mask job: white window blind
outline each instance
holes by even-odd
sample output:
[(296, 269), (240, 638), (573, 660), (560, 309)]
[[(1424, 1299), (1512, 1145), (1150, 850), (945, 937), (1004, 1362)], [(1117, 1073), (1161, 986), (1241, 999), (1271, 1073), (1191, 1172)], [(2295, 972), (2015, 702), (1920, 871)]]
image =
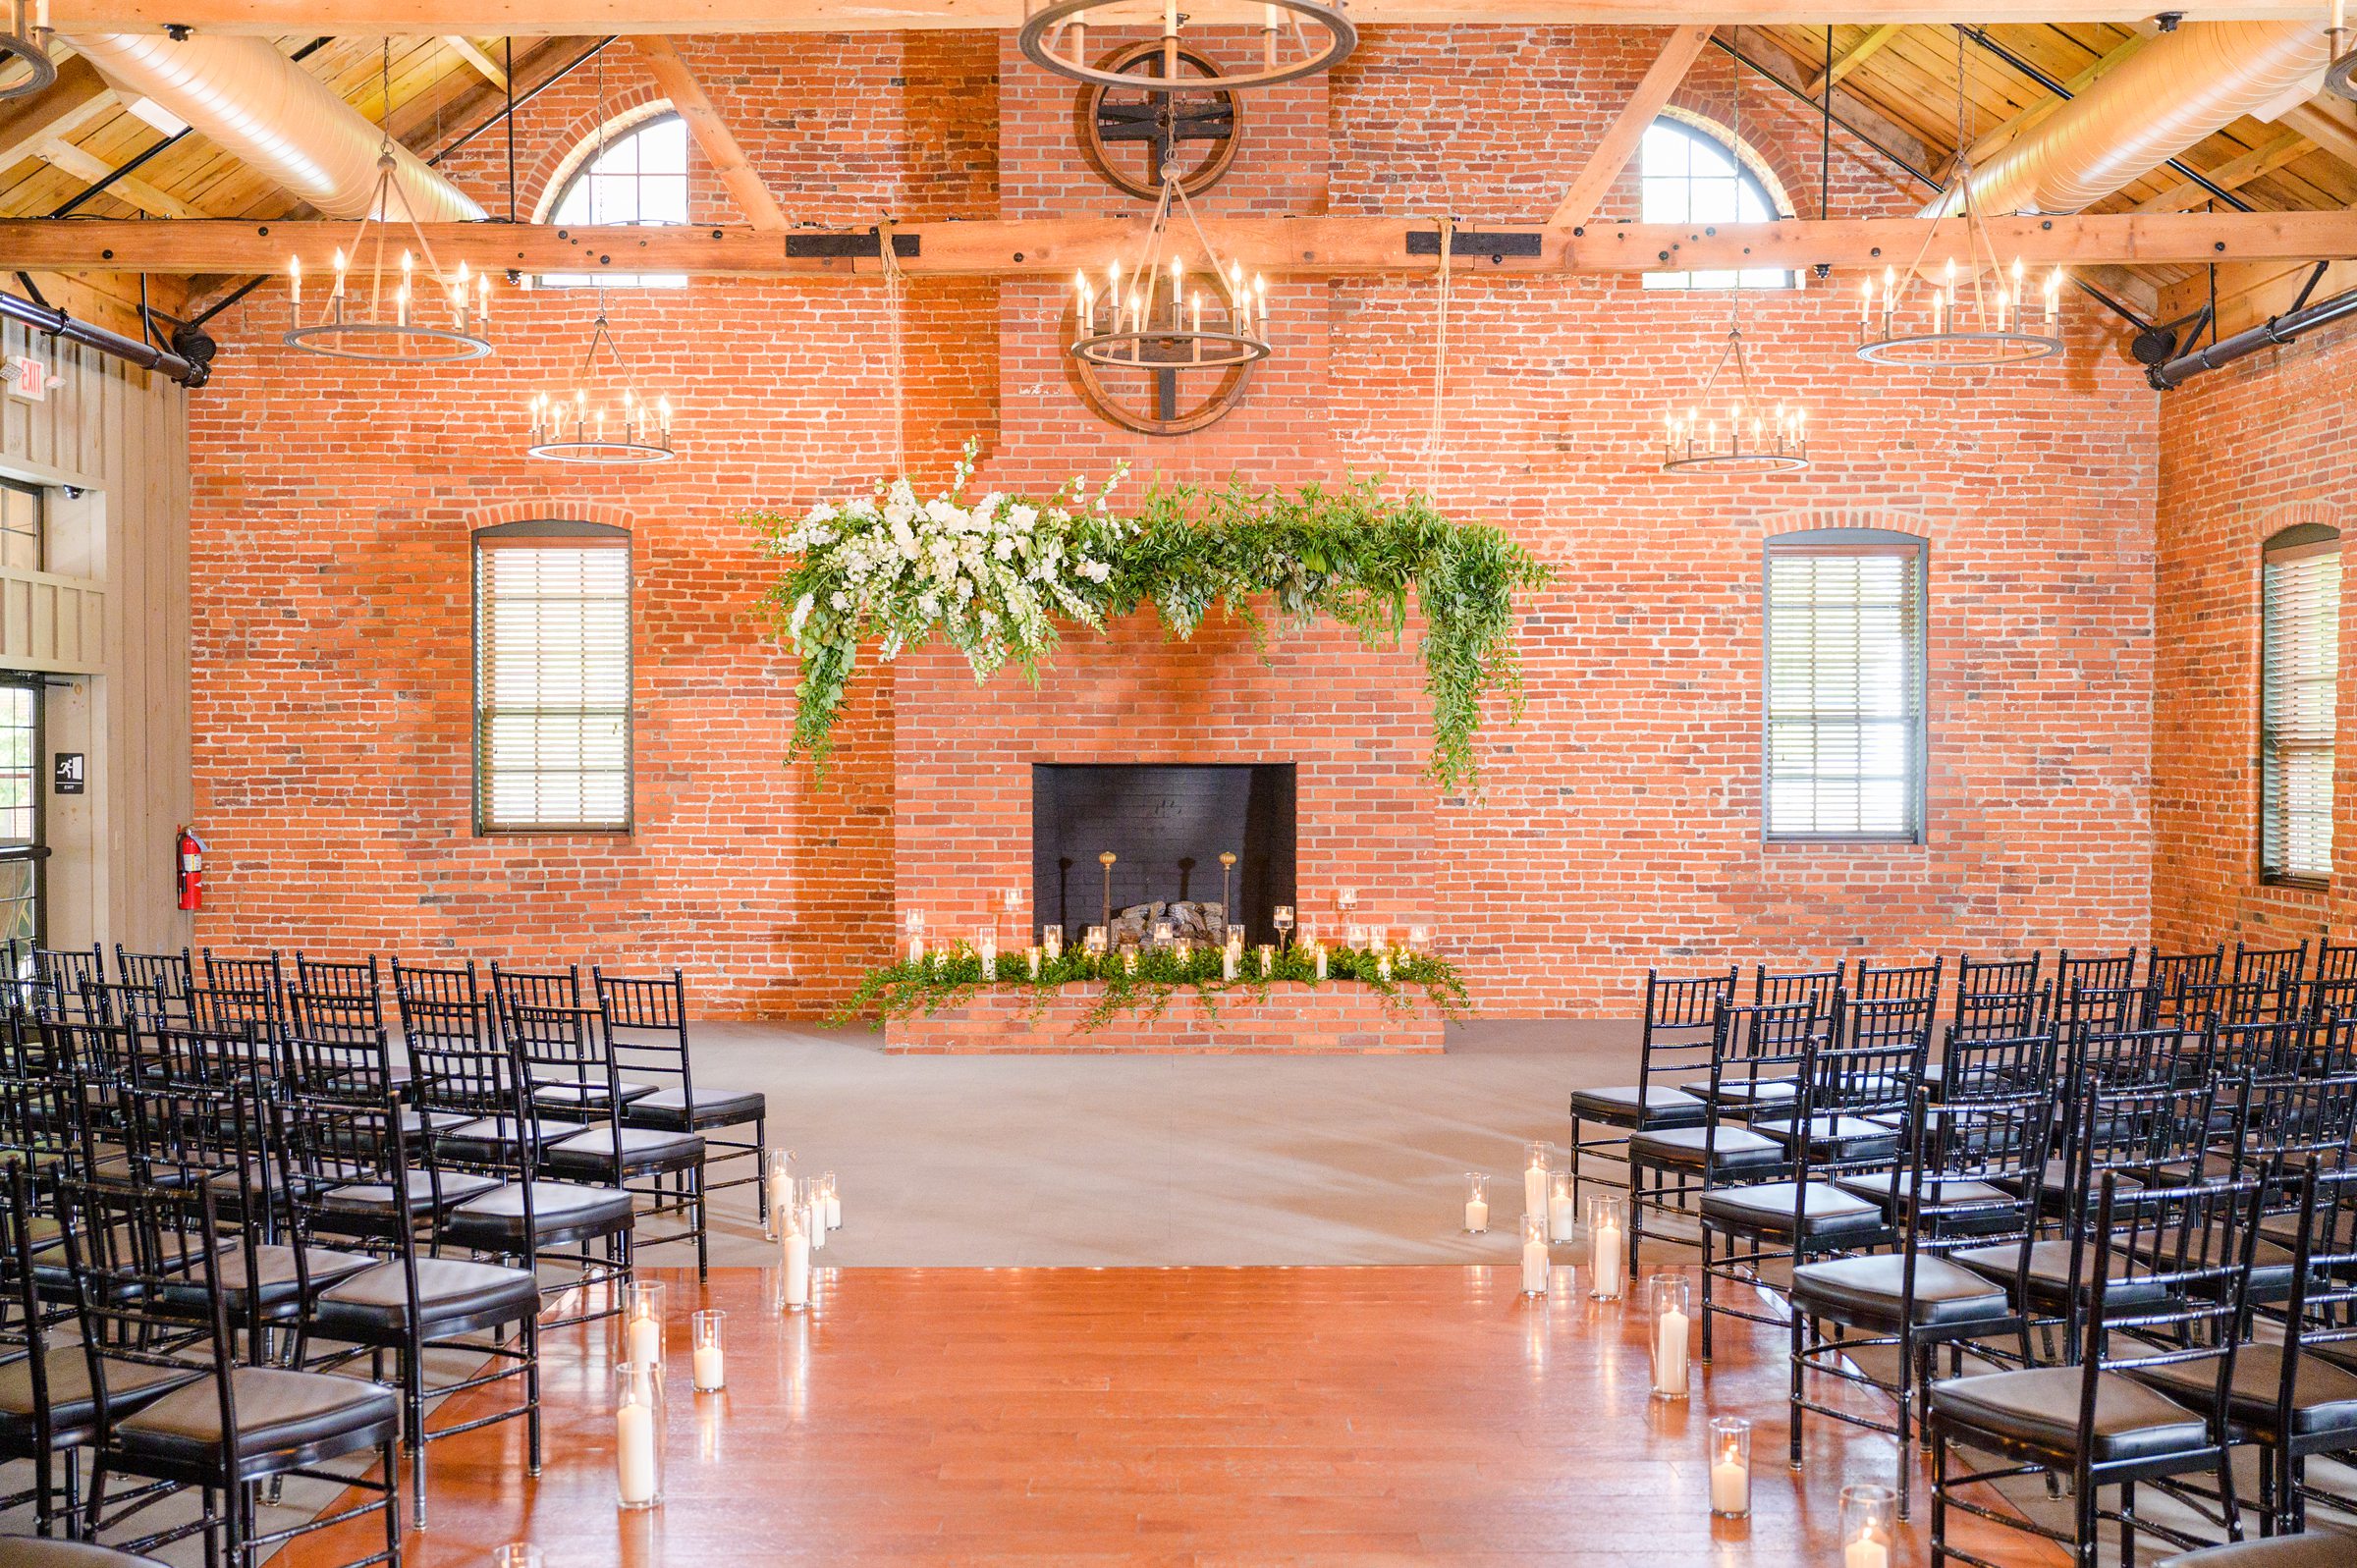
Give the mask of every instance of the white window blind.
[(489, 531), (476, 537), (476, 812), (479, 831), (627, 830), (630, 825), (630, 714), (631, 687), (629, 545), (626, 536), (534, 532), (508, 534)]
[(2261, 763), (2262, 872), (2271, 877), (2323, 880), (2331, 874), (2333, 775), (2337, 698), (2337, 640), (2340, 587), (2339, 539), (2328, 530), (2312, 526), (2295, 529), (2282, 545), (2271, 544), (2263, 556), (2263, 616)]
[(1918, 541), (1896, 534), (1887, 542), (1779, 540), (1770, 546), (1767, 570), (1766, 833), (1771, 838), (1861, 838), (1914, 840), (1921, 833), (1924, 760), (1923, 551)]

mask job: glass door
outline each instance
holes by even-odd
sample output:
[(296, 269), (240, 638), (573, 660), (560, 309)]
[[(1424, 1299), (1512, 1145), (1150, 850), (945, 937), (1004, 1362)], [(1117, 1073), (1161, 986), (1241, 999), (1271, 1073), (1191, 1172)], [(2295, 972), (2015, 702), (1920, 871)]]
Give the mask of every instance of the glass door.
[(46, 858), (44, 795), (40, 774), (42, 751), (42, 677), (31, 674), (0, 672), (0, 939), (12, 944), (21, 965), (30, 963), (25, 954), (45, 941), (44, 903)]

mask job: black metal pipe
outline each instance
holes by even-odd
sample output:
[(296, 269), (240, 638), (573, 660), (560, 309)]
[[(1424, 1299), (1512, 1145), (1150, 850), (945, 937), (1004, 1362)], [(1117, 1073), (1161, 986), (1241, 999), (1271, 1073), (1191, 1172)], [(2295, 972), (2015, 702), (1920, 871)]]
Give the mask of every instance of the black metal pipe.
[(2174, 357), (2146, 371), (2149, 383), (2158, 390), (2170, 392), (2198, 373), (2219, 368), (2266, 348), (2285, 345), (2322, 326), (2357, 314), (2357, 290), (2352, 290), (2316, 304), (2270, 317), (2267, 321), (2197, 351)]
[(0, 291), (0, 320), (14, 320), (46, 335), (72, 342), (163, 375), (185, 387), (202, 386), (210, 366), (149, 343), (73, 317), (62, 308), (47, 307)]
[(508, 103), (482, 123), (462, 134), (425, 160), (429, 166), (439, 164), (446, 157), (513, 116), (515, 112), (590, 61), (603, 50), (618, 41), (619, 35), (608, 35), (520, 97), (514, 96), (512, 86)]
[[(1958, 24), (1957, 30), (1981, 47), (2065, 101), (2073, 100), (2074, 95), (2065, 84), (1990, 37), (1984, 27), (1968, 27)], [(2255, 210), (2251, 205), (2181, 159), (2171, 157), (2165, 165), (2237, 210), (2247, 212)]]

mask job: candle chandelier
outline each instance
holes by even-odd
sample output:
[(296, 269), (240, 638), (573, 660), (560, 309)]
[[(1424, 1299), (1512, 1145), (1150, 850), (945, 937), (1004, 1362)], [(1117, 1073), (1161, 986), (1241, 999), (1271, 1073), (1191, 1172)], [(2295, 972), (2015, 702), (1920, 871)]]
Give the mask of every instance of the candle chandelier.
[[(1724, 349), (1695, 400), (1682, 411), (1673, 408), (1666, 412), (1662, 470), (1681, 474), (1786, 472), (1809, 467), (1805, 409), (1796, 404), (1763, 405), (1752, 390), (1739, 320), (1731, 320)], [(1733, 376), (1724, 408), (1712, 400), (1731, 365)]]
[(677, 456), (673, 443), (673, 411), (669, 397), (644, 398), (637, 389), (631, 363), (617, 345), (605, 313), (602, 287), (598, 292), (598, 309), (571, 395), (539, 393), (530, 401), (527, 456), (559, 461), (589, 464), (638, 464), (669, 460)]
[[(450, 274), (440, 268), (409, 198), (388, 129), (381, 139), (374, 193), (358, 223), (349, 256), (341, 246), (335, 251), (327, 296), (314, 318), (305, 321), (301, 257), (290, 257), (289, 276), (293, 324), (282, 339), (289, 347), (329, 357), (385, 362), (435, 363), (478, 357), (492, 352), (488, 334), (490, 288), (487, 275), (471, 273), (464, 261)], [(395, 265), (388, 270), (387, 253), (397, 209), (415, 246), (401, 245)], [(389, 37), (383, 51), (384, 101), (391, 106)], [(365, 256), (365, 283), (356, 290), (351, 268)]]
[[(1166, 370), (1229, 368), (1256, 362), (1270, 354), (1266, 278), (1246, 279), (1240, 262), (1223, 262), (1204, 234), (1176, 164), (1165, 164), (1160, 197), (1143, 245), (1133, 256), (1113, 260), (1100, 284), (1083, 272), (1075, 275), (1073, 304), (1075, 331), (1069, 352), (1088, 364), (1108, 368)], [(1174, 212), (1183, 214), (1194, 243), (1194, 256), (1181, 254), (1182, 240), (1174, 233)]]
[(2346, 0), (2332, 0), (2328, 34), (2331, 56), (2324, 80), (2325, 89), (2344, 98), (2357, 99), (2357, 49), (2352, 48), (2346, 22)]
[(56, 79), (56, 65), (44, 46), (50, 35), (46, 0), (7, 0), (0, 7), (0, 101), (29, 96), (49, 86)]
[[(1958, 30), (1957, 160), (1915, 261), (1903, 271), (1886, 267), (1878, 289), (1871, 275), (1861, 283), (1858, 357), (1869, 362), (1919, 368), (1984, 368), (2025, 363), (2060, 352), (2059, 304), (2064, 275), (2058, 265), (2035, 288), (2040, 299), (2032, 303), (2032, 285), (2018, 256), (2008, 271), (2001, 267), (1975, 195), (1963, 92), (1964, 72), (1962, 30)], [(1929, 262), (1946, 230), (1948, 249), (1935, 278)], [(1948, 220), (1960, 219), (1962, 268), (1953, 253), (1957, 233)]]
[(1258, 23), (1261, 60), (1257, 68), (1217, 78), (1220, 90), (1230, 91), (1274, 85), (1329, 70), (1353, 52), (1358, 34), (1341, 6), (1320, 0), (1236, 0), (1224, 5), (1202, 4), (1197, 11), (1181, 16), (1177, 0), (1054, 0), (1036, 7), (1028, 5), (1017, 42), (1024, 55), (1039, 67), (1086, 84), (1131, 90), (1139, 87), (1139, 78), (1090, 58), (1088, 36), (1091, 26), (1123, 31), (1159, 23), (1167, 59), (1164, 77), (1178, 86), (1182, 27), (1189, 22), (1214, 26)]

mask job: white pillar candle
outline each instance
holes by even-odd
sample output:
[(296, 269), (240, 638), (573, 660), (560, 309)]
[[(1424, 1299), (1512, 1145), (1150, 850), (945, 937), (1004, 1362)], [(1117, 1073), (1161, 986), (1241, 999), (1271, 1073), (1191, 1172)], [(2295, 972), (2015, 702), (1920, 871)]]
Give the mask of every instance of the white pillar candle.
[(1524, 1170), (1525, 1214), (1544, 1217), (1547, 1213), (1548, 1168), (1543, 1164), (1534, 1162)]
[(1738, 1517), (1749, 1511), (1749, 1483), (1747, 1466), (1738, 1459), (1723, 1458), (1712, 1463), (1710, 1474), (1711, 1511), (1724, 1516)]
[(1228, 982), (1234, 982), (1238, 977), (1238, 949), (1232, 945), (1223, 948), (1223, 979)]
[(809, 1238), (809, 1244), (814, 1249), (823, 1248), (826, 1244), (827, 1227), (824, 1221), (823, 1200), (812, 1195), (804, 1205), (803, 1217), (803, 1227)]
[(1576, 1239), (1576, 1219), (1572, 1200), (1566, 1190), (1559, 1193), (1551, 1193), (1548, 1206), (1549, 1229), (1550, 1239), (1557, 1243), (1569, 1243)]
[(664, 1358), (663, 1324), (649, 1316), (639, 1316), (630, 1320), (626, 1341), (626, 1360), (647, 1366), (660, 1366)]
[(788, 1233), (783, 1243), (784, 1294), (785, 1305), (790, 1308), (807, 1307), (809, 1299), (810, 1262), (808, 1237), (797, 1231)]
[(1314, 946), (1314, 967), (1315, 979), (1323, 983), (1328, 977), (1328, 964), (1327, 951), (1322, 942)]
[(1671, 1397), (1684, 1396), (1688, 1390), (1688, 1354), (1689, 1319), (1687, 1313), (1672, 1308), (1661, 1313), (1658, 1324), (1657, 1372), (1657, 1391)]
[(1890, 1568), (1890, 1556), (1888, 1544), (1871, 1534), (1848, 1543), (1845, 1548), (1843, 1568)]
[(1488, 1204), (1480, 1199), (1469, 1200), (1465, 1207), (1465, 1227), (1468, 1231), (1477, 1233), (1486, 1231), (1488, 1218)]
[(1551, 1260), (1542, 1224), (1526, 1226), (1522, 1252), (1522, 1290), (1526, 1295), (1543, 1295), (1547, 1292)]
[(699, 1391), (714, 1391), (725, 1387), (723, 1348), (715, 1344), (696, 1347), (693, 1353), (692, 1364), (693, 1387)]
[(840, 1228), (842, 1224), (842, 1205), (838, 1188), (831, 1173), (822, 1178), (822, 1190), (825, 1196), (826, 1225), (828, 1229)]
[(623, 1506), (644, 1507), (655, 1501), (656, 1482), (654, 1412), (646, 1404), (623, 1404), (617, 1411), (617, 1448), (618, 1489)]
[(1028, 951), (1028, 964), (1029, 978), (1035, 982), (1040, 978), (1042, 954), (1039, 946), (1032, 946)]
[(977, 946), (983, 979), (987, 982), (996, 982), (997, 950), (995, 937), (985, 932), (981, 937)]
[(1590, 1247), (1594, 1294), (1607, 1300), (1623, 1294), (1624, 1265), (1624, 1234), (1618, 1225), (1608, 1222), (1598, 1227), (1591, 1236)]

